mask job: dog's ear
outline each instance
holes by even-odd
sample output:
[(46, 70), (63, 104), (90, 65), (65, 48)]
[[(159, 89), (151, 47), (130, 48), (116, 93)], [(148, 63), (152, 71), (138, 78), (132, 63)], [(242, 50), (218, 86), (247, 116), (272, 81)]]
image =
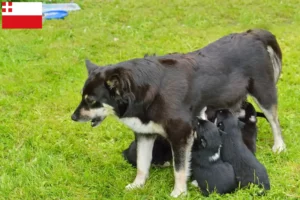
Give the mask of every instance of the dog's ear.
[(88, 73), (88, 75), (90, 75), (92, 71), (93, 71), (98, 68), (98, 66), (92, 63), (90, 60), (86, 59), (85, 62)]
[(106, 80), (106, 82), (105, 82), (109, 89), (111, 90), (116, 89), (120, 89), (120, 78), (118, 74), (116, 74), (109, 76)]
[(121, 69), (117, 69), (109, 72), (106, 75), (105, 84), (111, 95), (112, 96), (121, 98), (124, 100), (128, 101), (132, 101), (134, 100), (134, 96), (132, 92), (132, 86), (129, 75), (127, 74), (125, 70)]
[(238, 125), (240, 129), (243, 129), (245, 125), (245, 123), (239, 120), (238, 121)]

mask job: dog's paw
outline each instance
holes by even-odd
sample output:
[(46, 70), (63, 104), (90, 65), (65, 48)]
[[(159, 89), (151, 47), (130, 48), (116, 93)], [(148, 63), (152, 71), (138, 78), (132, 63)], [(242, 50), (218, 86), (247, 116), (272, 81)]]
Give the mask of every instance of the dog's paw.
[(177, 188), (173, 190), (170, 195), (171, 197), (176, 198), (180, 196), (181, 195), (185, 195), (183, 196), (187, 195), (187, 190), (185, 189), (179, 189)]
[(272, 148), (272, 151), (275, 153), (280, 153), (286, 150), (286, 146), (284, 142), (282, 141), (275, 143)]
[(144, 184), (141, 183), (137, 184), (139, 183), (130, 183), (132, 184), (128, 184), (125, 188), (127, 190), (133, 190), (134, 189), (143, 187)]

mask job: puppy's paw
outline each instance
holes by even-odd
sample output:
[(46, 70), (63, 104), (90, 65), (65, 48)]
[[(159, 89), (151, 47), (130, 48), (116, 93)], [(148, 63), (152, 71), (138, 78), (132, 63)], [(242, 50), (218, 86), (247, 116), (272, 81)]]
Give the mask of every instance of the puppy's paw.
[(143, 187), (144, 184), (140, 183), (130, 183), (132, 184), (128, 184), (125, 188), (127, 190), (131, 190)]
[(174, 198), (176, 198), (180, 196), (181, 195), (185, 195), (183, 196), (187, 195), (187, 190), (186, 189), (182, 189), (176, 188), (171, 192), (170, 196)]
[(194, 179), (191, 183), (194, 187), (198, 187), (198, 182), (195, 180)]
[(272, 148), (272, 151), (275, 153), (280, 153), (284, 151), (286, 151), (286, 146), (284, 142), (282, 141), (278, 141), (280, 142), (275, 143)]

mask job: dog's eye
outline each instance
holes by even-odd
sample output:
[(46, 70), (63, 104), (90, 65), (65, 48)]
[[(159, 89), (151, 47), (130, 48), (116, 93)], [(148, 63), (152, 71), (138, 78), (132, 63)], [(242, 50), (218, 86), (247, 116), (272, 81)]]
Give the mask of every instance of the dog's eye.
[(86, 95), (85, 98), (86, 103), (89, 105), (93, 105), (98, 101), (95, 100), (93, 100), (95, 99)]
[(219, 122), (217, 125), (217, 126), (220, 130), (224, 131), (224, 126), (223, 122)]
[(96, 104), (97, 101), (95, 100), (87, 100), (87, 103), (90, 105), (92, 105)]

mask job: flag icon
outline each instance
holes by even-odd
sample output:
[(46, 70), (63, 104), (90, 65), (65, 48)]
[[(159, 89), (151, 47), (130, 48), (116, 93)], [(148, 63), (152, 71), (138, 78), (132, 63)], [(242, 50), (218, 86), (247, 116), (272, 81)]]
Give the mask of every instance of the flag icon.
[(42, 2), (2, 2), (2, 28), (5, 29), (41, 29), (42, 27)]

